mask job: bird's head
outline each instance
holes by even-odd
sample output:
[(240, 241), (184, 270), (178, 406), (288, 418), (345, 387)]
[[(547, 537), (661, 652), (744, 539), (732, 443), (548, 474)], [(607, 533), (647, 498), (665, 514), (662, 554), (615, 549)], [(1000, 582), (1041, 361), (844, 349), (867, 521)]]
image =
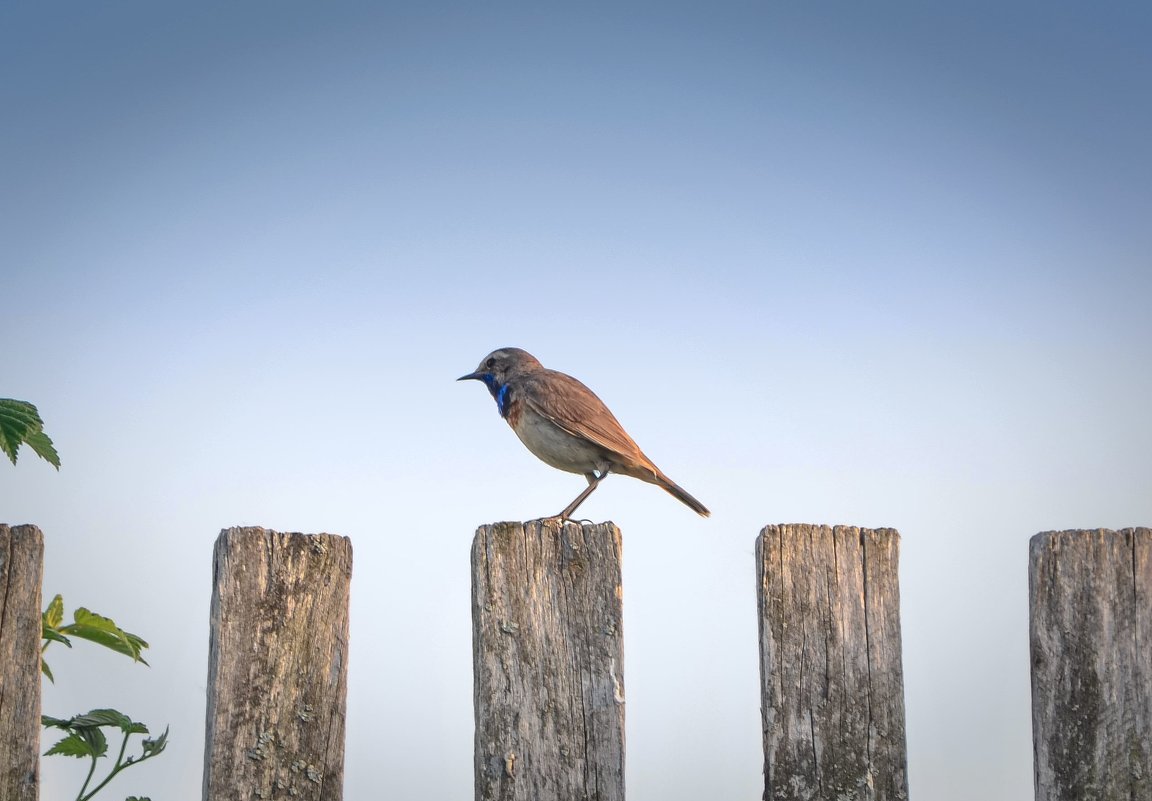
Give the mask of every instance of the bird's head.
[(483, 381), (494, 395), (510, 379), (518, 375), (541, 367), (540, 362), (530, 354), (519, 348), (507, 347), (494, 351), (484, 358), (474, 372), (461, 376), (458, 380), (468, 380), (473, 379)]

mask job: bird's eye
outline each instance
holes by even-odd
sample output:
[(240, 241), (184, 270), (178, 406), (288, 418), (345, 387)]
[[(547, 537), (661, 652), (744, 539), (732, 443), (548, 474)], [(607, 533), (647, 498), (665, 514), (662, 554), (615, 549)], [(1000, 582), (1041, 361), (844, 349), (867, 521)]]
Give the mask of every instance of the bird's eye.
[(485, 367), (488, 369), (492, 369), (495, 364), (495, 358), (489, 358), (486, 362)]

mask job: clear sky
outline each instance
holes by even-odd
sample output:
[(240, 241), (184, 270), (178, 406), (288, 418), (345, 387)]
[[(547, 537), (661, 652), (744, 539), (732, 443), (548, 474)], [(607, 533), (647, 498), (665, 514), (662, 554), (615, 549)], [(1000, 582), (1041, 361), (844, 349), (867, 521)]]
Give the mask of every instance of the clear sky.
[[(1042, 529), (1152, 524), (1152, 155), (1152, 10), (1138, 2), (486, 4), (37, 2), (0, 7), (0, 284), (4, 291), (2, 395), (36, 402), (64, 461), (59, 474), (29, 452), (0, 475), (0, 520), (38, 523), (47, 537), (46, 592), (110, 615), (151, 642), (150, 670), (84, 648), (56, 652), (44, 711), (63, 716), (108, 704), (173, 731), (168, 753), (118, 779), (117, 791), (188, 801), (200, 796), (212, 541), (222, 527), (242, 525), (350, 535), (355, 551), (345, 797), (454, 801), (471, 796), (472, 710), (468, 551), (477, 524), (555, 514), (585, 483), (537, 462), (506, 427), (481, 385), (453, 383), (493, 348), (514, 344), (591, 385), (666, 473), (714, 510), (704, 521), (655, 488), (623, 477), (607, 480), (580, 512), (623, 528), (629, 788), (632, 801), (758, 798), (762, 787), (753, 538), (767, 522), (845, 523), (899, 528), (911, 793), (933, 801), (1015, 801), (1032, 796), (1026, 574), (1028, 537)], [(82, 765), (47, 765), (44, 798), (65, 797)]]

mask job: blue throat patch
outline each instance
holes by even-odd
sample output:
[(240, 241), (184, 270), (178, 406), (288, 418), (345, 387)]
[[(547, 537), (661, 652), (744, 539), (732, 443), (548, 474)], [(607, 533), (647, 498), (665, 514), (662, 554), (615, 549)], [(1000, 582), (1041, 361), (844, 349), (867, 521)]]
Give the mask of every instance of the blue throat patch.
[(495, 400), (497, 405), (499, 414), (503, 418), (507, 418), (508, 412), (508, 396), (509, 388), (507, 384), (498, 384), (494, 375), (490, 373), (485, 373), (479, 376), (487, 387)]
[(496, 401), (501, 418), (507, 418), (509, 410), (508, 405), (508, 400), (509, 386), (504, 383), (495, 394)]

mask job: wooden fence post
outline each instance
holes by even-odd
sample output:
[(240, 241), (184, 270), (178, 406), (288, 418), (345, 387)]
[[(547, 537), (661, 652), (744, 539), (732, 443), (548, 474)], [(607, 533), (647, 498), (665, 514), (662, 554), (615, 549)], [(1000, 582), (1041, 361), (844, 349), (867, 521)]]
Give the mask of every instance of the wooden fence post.
[(825, 799), (880, 801), (907, 799), (906, 746), (899, 608), (898, 562), (899, 536), (895, 530), (791, 524), (766, 526), (756, 541), (757, 562), (766, 801)]
[(538, 520), (481, 526), (476, 533), (471, 556), (475, 711), (475, 798), (479, 801), (572, 801), (576, 799), (624, 801), (624, 706), (620, 560), (622, 535), (612, 522), (597, 525)]
[(1120, 530), (1077, 530), (1038, 533), (1031, 539), (1029, 572), (1035, 793), (1037, 801), (1131, 800), (1152, 798), (1152, 528)]
[(37, 801), (39, 785), (39, 745), (41, 702), (40, 652), (41, 646), (41, 589), (43, 565), (43, 535), (37, 527), (30, 525), (10, 526), (0, 523), (0, 801)]
[(215, 544), (208, 684), (208, 696), (203, 795), (205, 801), (293, 798), (302, 801), (338, 801), (342, 799), (349, 592), (352, 563), (352, 546), (347, 537), (272, 532), (259, 528), (233, 528), (222, 531)]

